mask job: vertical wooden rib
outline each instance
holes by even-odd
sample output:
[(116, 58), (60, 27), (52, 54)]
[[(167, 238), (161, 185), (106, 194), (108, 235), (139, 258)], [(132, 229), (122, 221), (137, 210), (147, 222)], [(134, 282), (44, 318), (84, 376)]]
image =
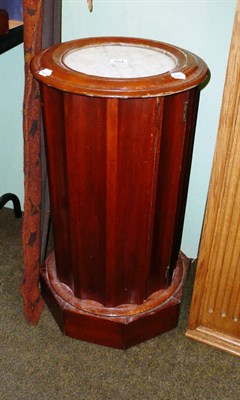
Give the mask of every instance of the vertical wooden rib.
[(233, 298), (235, 301), (235, 303), (233, 300), (233, 304), (235, 304), (235, 305), (233, 313), (233, 320), (236, 322), (240, 322), (240, 295), (239, 297), (240, 289), (240, 282), (237, 287), (236, 285), (236, 287), (237, 289), (235, 293), (237, 294), (237, 297), (234, 299), (234, 296)]
[(69, 240), (71, 244), (71, 265), (68, 266), (73, 270), (74, 290), (75, 297), (103, 302), (105, 294), (105, 271), (106, 249), (105, 234), (106, 228), (105, 224), (106, 218), (106, 131), (105, 123), (106, 119), (106, 103), (103, 99), (80, 96), (65, 92), (65, 116), (66, 148), (69, 206), (69, 218), (71, 226), (71, 236)]
[(240, 267), (240, 180), (240, 49), (239, 45), (240, 37), (240, 0), (238, 0), (229, 57), (223, 100), (213, 166), (199, 256), (198, 266), (191, 307), (187, 336), (206, 342), (236, 354), (240, 355)]
[(177, 210), (176, 211), (175, 224), (173, 238), (173, 242), (170, 266), (171, 266), (171, 270), (169, 272), (169, 281), (171, 280), (172, 276), (173, 269), (176, 264), (181, 244), (183, 227), (186, 205), (187, 196), (189, 181), (190, 172), (192, 159), (192, 155), (195, 133), (197, 115), (199, 100), (200, 91), (199, 87), (198, 87), (189, 91), (189, 97), (188, 102), (185, 103), (185, 114), (184, 118), (186, 121), (186, 131), (184, 137), (184, 147), (183, 151), (182, 160), (180, 182), (178, 190)]
[[(221, 185), (219, 199), (221, 201), (215, 227), (212, 234), (213, 248), (211, 254), (211, 262), (219, 268), (212, 269), (209, 275), (209, 285), (213, 290), (206, 292), (206, 301), (208, 309), (212, 312), (219, 304), (218, 296), (220, 292), (222, 294), (226, 283), (225, 276), (231, 265), (231, 260), (235, 242), (234, 236), (236, 235), (238, 223), (239, 206), (238, 205), (240, 191), (239, 182), (239, 175), (238, 170), (240, 163), (240, 142), (237, 138), (236, 125), (240, 126), (240, 117), (238, 112), (239, 106), (239, 97), (233, 106), (234, 106), (237, 118), (231, 128), (231, 136), (232, 140), (228, 147), (228, 157)], [(219, 251), (214, 251), (216, 245)], [(221, 192), (221, 188), (225, 189)]]
[(118, 278), (118, 272), (115, 266), (116, 264), (116, 214), (117, 184), (118, 138), (118, 99), (107, 99), (106, 147), (106, 220), (106, 305), (113, 306), (116, 293), (116, 285)]
[[(180, 245), (179, 236), (181, 236), (181, 232), (186, 199), (187, 179), (183, 181), (182, 176), (183, 172), (187, 176), (190, 171), (183, 171), (186, 161), (186, 150), (189, 142), (190, 148), (193, 141), (190, 134), (194, 133), (192, 126), (192, 95), (190, 91), (180, 93), (168, 96), (164, 100), (162, 129), (159, 162), (159, 166), (157, 182), (157, 192), (156, 209), (154, 225), (153, 246), (151, 264), (151, 274), (148, 286), (148, 294), (161, 288), (166, 288), (176, 263)], [(167, 269), (169, 272), (169, 279), (166, 273)]]
[(158, 170), (159, 150), (161, 138), (163, 99), (150, 98), (119, 100), (119, 110), (118, 163), (118, 181), (116, 247), (117, 269), (121, 275), (118, 282), (117, 291), (119, 301), (123, 303), (135, 303), (139, 304), (144, 301), (147, 282), (150, 271), (151, 253), (153, 233), (153, 219), (155, 215), (156, 185)]
[(67, 169), (66, 150), (63, 103), (63, 93), (53, 88), (43, 85), (42, 90), (43, 101), (45, 105), (44, 109), (45, 135), (47, 164), (51, 203), (51, 218), (53, 230), (56, 262), (58, 267), (57, 273), (60, 280), (72, 288), (72, 274), (71, 263), (70, 228), (70, 224), (68, 216), (69, 202), (67, 180)]
[(227, 236), (225, 246), (225, 253), (223, 259), (223, 266), (226, 265), (225, 269), (222, 268), (222, 272), (217, 281), (218, 285), (218, 291), (216, 295), (214, 308), (219, 310), (222, 316), (231, 315), (231, 303), (232, 293), (234, 293), (234, 289), (238, 286), (239, 278), (236, 283), (235, 277), (236, 279), (238, 275), (238, 262), (240, 254), (239, 248), (240, 246), (240, 213), (238, 207), (236, 207), (236, 203), (240, 197), (240, 185), (235, 184), (233, 190), (235, 190), (235, 196), (233, 192), (234, 200), (230, 224), (230, 229)]
[[(155, 221), (157, 212), (156, 212), (159, 206), (157, 199), (158, 182), (159, 172), (160, 153), (161, 149), (163, 120), (164, 105), (165, 101), (164, 97), (160, 97), (156, 99), (156, 120), (155, 129), (154, 152), (154, 160), (152, 172), (152, 181), (151, 198), (151, 202), (149, 220), (148, 237), (150, 241), (151, 245), (149, 248), (149, 253), (147, 258), (149, 263), (148, 272), (145, 288), (145, 298), (147, 298), (151, 292), (149, 292), (149, 282), (152, 278), (151, 271), (151, 262), (153, 249), (154, 233)], [(166, 274), (167, 265), (165, 265), (164, 272)], [(150, 289), (154, 290), (153, 288)], [(160, 287), (157, 288), (160, 289)]]

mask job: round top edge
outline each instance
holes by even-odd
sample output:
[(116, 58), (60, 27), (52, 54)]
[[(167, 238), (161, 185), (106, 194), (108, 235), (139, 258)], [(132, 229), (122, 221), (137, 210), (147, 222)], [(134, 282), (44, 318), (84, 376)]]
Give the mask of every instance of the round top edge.
[(201, 58), (190, 52), (173, 45), (153, 40), (124, 37), (100, 37), (80, 39), (58, 44), (44, 50), (34, 57), (31, 63), (31, 70), (36, 79), (47, 85), (63, 91), (79, 94), (102, 97), (150, 97), (167, 95), (187, 90), (200, 85), (209, 77), (208, 67)]

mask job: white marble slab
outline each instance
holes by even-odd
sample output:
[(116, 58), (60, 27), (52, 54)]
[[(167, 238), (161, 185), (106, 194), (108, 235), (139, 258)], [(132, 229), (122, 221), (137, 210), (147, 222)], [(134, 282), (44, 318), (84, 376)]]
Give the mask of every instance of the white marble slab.
[(127, 45), (112, 44), (110, 45), (104, 45), (85, 47), (72, 51), (65, 55), (63, 61), (65, 65), (73, 70), (90, 75), (112, 78), (138, 78), (162, 74), (175, 68), (177, 64), (176, 58), (172, 55), (163, 51), (146, 47)]

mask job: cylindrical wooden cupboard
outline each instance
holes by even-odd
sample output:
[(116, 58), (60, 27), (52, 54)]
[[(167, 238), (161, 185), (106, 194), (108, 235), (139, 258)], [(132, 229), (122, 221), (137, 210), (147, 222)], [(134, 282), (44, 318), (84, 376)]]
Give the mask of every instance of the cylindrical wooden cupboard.
[(31, 65), (34, 76), (40, 81), (49, 179), (54, 249), (41, 269), (42, 292), (47, 303), (62, 330), (69, 336), (117, 348), (126, 348), (175, 327), (178, 321), (179, 304), (189, 260), (180, 251), (180, 246), (200, 88), (208, 78), (208, 68), (200, 58), (189, 52), (164, 43), (134, 38), (107, 37), (77, 40), (51, 47), (34, 58)]

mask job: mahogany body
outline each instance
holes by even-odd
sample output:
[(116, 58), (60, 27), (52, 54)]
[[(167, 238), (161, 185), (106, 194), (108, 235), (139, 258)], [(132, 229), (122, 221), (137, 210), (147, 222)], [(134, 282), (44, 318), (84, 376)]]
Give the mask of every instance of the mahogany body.
[(183, 254), (179, 254), (199, 97), (199, 84), (189, 89), (165, 96), (122, 97), (86, 95), (53, 87), (42, 82), (41, 87), (51, 205), (51, 215), (54, 243), (54, 251), (45, 262), (41, 272), (43, 294), (62, 330), (70, 336), (117, 348), (125, 348), (175, 327), (178, 321), (179, 305), (185, 277), (189, 262)]

